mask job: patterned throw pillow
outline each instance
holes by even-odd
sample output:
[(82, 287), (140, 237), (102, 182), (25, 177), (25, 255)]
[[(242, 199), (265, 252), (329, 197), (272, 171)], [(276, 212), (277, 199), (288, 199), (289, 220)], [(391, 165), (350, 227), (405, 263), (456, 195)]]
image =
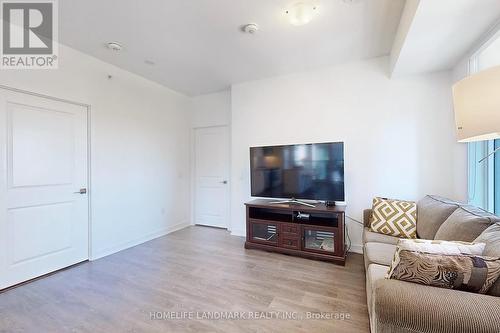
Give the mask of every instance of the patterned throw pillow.
[(399, 280), (443, 288), (460, 290), (485, 294), (500, 276), (500, 258), (485, 257), (476, 255), (449, 255), (435, 254), (402, 250), (398, 248), (395, 255), (395, 263), (391, 268), (386, 278)]
[(411, 201), (396, 200), (386, 199), (377, 197), (373, 199), (372, 214), (370, 225), (370, 230), (379, 233), (402, 238), (416, 238), (416, 222), (417, 216), (416, 203)]
[(448, 255), (482, 255), (486, 247), (486, 243), (479, 242), (477, 243), (473, 243), (458, 241), (427, 240), (424, 239), (400, 239), (397, 244), (396, 250), (392, 261), (390, 269), (386, 275), (386, 278), (389, 279), (393, 271), (400, 263), (400, 251), (407, 251), (431, 254)]

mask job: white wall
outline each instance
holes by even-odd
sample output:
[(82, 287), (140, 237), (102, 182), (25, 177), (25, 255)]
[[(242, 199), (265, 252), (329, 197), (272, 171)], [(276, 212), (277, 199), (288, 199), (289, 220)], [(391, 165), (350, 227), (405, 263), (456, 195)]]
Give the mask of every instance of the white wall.
[[(60, 47), (60, 66), (59, 70), (27, 70), (23, 71), (7, 70), (0, 74), (0, 84), (64, 99), (91, 105), (91, 135), (92, 157), (91, 169), (92, 239), (92, 257), (96, 258), (164, 234), (189, 223), (189, 99), (162, 86), (66, 47)], [(107, 79), (108, 74), (113, 76), (112, 80)]]
[[(467, 189), (466, 146), (456, 142), (451, 94), (451, 72), (445, 72), (401, 78), (388, 79), (389, 59), (384, 57), (309, 72), (237, 84), (232, 87), (232, 157), (231, 218), (233, 234), (243, 235), (245, 231), (245, 212), (243, 203), (250, 199), (249, 160), (249, 147), (256, 145), (270, 145), (315, 142), (345, 141), (345, 170), (347, 215), (361, 222), (363, 209), (370, 207), (372, 198), (378, 196), (415, 200), (422, 198), (426, 194), (437, 194), (460, 200), (466, 200)], [(361, 227), (348, 218), (348, 225), (355, 252), (361, 250)]]
[(197, 96), (191, 99), (192, 107), (192, 128), (203, 127), (218, 126), (229, 125), (231, 120), (231, 99), (230, 90), (208, 94)]
[(469, 61), (470, 57), (467, 56), (462, 59), (456, 64), (452, 70), (452, 82), (453, 84), (461, 80), (469, 75)]

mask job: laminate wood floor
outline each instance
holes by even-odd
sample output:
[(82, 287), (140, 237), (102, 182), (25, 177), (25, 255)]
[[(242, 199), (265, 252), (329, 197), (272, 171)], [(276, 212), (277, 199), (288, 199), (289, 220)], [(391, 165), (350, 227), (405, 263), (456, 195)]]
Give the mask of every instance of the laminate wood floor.
[[(85, 263), (4, 292), (0, 294), (0, 332), (232, 332), (369, 332), (362, 256), (350, 253), (345, 267), (323, 262), (255, 250), (244, 250), (244, 238), (231, 236), (224, 230), (196, 226), (187, 228), (96, 261)], [(308, 318), (313, 314), (324, 318)], [(251, 321), (251, 316), (259, 318)]]

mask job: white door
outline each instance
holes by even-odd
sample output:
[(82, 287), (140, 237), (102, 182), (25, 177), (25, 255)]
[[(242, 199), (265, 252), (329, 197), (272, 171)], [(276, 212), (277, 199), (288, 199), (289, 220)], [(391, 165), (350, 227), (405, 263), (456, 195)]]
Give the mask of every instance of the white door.
[(85, 107), (20, 93), (0, 89), (0, 289), (5, 288), (88, 259), (88, 194), (79, 191), (87, 188), (87, 111)]
[(195, 130), (195, 162), (195, 224), (224, 228), (228, 228), (229, 202), (229, 185), (228, 181), (229, 165), (229, 142), (228, 129), (225, 125), (220, 127), (200, 128)]

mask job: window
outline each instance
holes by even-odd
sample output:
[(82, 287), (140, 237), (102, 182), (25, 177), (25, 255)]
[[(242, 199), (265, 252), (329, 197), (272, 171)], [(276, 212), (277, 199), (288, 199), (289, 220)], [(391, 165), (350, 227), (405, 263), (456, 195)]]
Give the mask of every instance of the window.
[[(495, 154), (494, 163), (494, 213), (498, 215), (500, 215), (500, 153)], [(495, 140), (495, 149), (499, 147), (500, 147), (500, 140)]]
[[(500, 146), (500, 139), (493, 141), (489, 141), (470, 143), (468, 147), (468, 155), (469, 177), (468, 183), (469, 201), (473, 205), (481, 207), (498, 215), (500, 214), (500, 153), (493, 155), (481, 163), (478, 161)], [(500, 65), (500, 28), (497, 33), (487, 40), (483, 45), (472, 57), (469, 64), (469, 73), (471, 74), (492, 67)]]

